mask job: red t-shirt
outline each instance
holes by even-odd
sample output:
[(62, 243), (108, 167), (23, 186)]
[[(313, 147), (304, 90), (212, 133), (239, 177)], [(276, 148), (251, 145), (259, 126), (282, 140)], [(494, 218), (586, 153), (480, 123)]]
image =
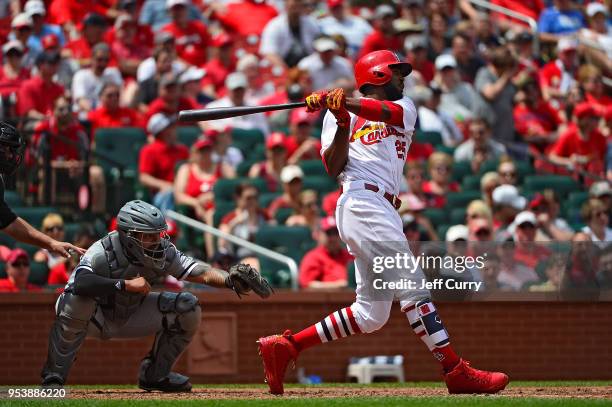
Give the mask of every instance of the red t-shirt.
[(109, 111), (105, 106), (101, 106), (88, 113), (88, 119), (91, 124), (91, 133), (93, 136), (98, 128), (138, 127), (145, 127), (141, 115), (136, 110), (124, 107), (120, 107), (114, 111)]
[(216, 91), (218, 95), (225, 93), (225, 81), (228, 75), (236, 70), (236, 62), (234, 59), (230, 65), (231, 66), (224, 66), (218, 58), (214, 58), (205, 64), (204, 67), (206, 74), (201, 82), (202, 86), (206, 86), (212, 84)]
[(579, 130), (576, 124), (571, 123), (565, 132), (560, 135), (557, 141), (551, 148), (550, 153), (562, 157), (569, 157), (575, 154), (589, 157), (593, 160), (604, 161), (607, 150), (606, 140), (605, 136), (596, 129), (589, 136), (587, 141), (579, 137)]
[(56, 0), (51, 2), (48, 10), (47, 23), (62, 25), (69, 22), (80, 25), (85, 16), (90, 13), (96, 13), (105, 16), (109, 7), (113, 5), (114, 1), (96, 0), (81, 0), (77, 1), (71, 0)]
[(12, 78), (7, 77), (3, 68), (0, 68), (0, 95), (4, 97), (9, 95), (12, 93), (17, 93), (24, 81), (30, 79), (30, 72), (28, 69), (22, 68), (16, 77)]
[(163, 27), (162, 30), (172, 33), (176, 40), (176, 45), (177, 55), (186, 62), (192, 65), (202, 66), (206, 63), (207, 57), (207, 48), (211, 41), (206, 25), (199, 21), (192, 21), (188, 22), (184, 28), (180, 27), (172, 22)]
[[(300, 160), (320, 159), (321, 157), (320, 153), (321, 145), (320, 141), (316, 140), (311, 149), (307, 151), (301, 156)], [(286, 141), (287, 155), (289, 158), (293, 155), (300, 146), (295, 136), (289, 136)]]
[[(136, 43), (151, 49), (154, 45), (154, 35), (152, 30), (150, 26), (146, 25), (138, 25), (137, 28), (136, 39)], [(107, 44), (111, 44), (115, 41), (116, 31), (114, 27), (111, 27), (104, 35), (104, 40)]]
[(592, 94), (588, 93), (585, 93), (585, 101), (591, 104), (599, 105), (600, 109), (604, 110), (608, 107), (612, 105), (612, 97), (609, 96), (605, 94), (603, 95), (599, 98), (595, 98)]
[[(88, 138), (83, 127), (75, 121), (60, 132), (58, 129), (55, 119), (53, 118), (40, 122), (35, 128), (34, 139), (35, 143), (39, 143), (46, 132), (51, 151), (51, 160), (56, 160), (61, 157), (65, 160), (78, 160), (82, 159), (78, 145), (88, 141)], [(54, 136), (59, 134), (68, 139), (77, 144), (77, 145), (69, 144)]]
[(149, 108), (145, 116), (145, 122), (147, 122), (154, 114), (159, 113), (163, 113), (167, 115), (176, 115), (181, 110), (185, 110), (196, 109), (200, 107), (193, 99), (182, 97), (179, 99), (178, 106), (174, 107), (167, 104), (162, 98), (158, 97), (149, 104)]
[[(238, 210), (233, 210), (225, 215), (221, 220), (219, 225), (229, 225), (232, 220), (238, 216)], [(266, 222), (270, 220), (270, 218), (267, 213), (264, 209), (259, 208), (257, 211), (260, 218), (262, 220)]]
[(541, 100), (533, 109), (525, 104), (520, 104), (516, 105), (513, 111), (513, 115), (516, 129), (519, 134), (524, 136), (529, 133), (529, 128), (536, 128), (538, 134), (543, 136), (548, 134), (555, 130), (562, 122), (559, 111), (553, 108), (550, 104), (543, 100)]
[[(441, 208), (446, 205), (446, 198), (444, 195), (440, 195), (433, 192), (432, 187), (431, 181), (424, 181), (422, 184), (422, 190), (426, 197), (426, 202), (428, 207)], [(448, 192), (459, 192), (459, 184), (456, 182), (451, 182), (448, 187)]]
[[(4, 279), (0, 279), (0, 292), (18, 292), (23, 291), (16, 287), (10, 279), (6, 278)], [(27, 283), (26, 288), (24, 291), (41, 291), (41, 287), (38, 286), (30, 283)]]
[(50, 269), (47, 284), (52, 285), (63, 285), (67, 283), (69, 279), (68, 271), (66, 267), (66, 262), (61, 262), (56, 265)]
[(18, 109), (19, 114), (25, 116), (29, 111), (33, 109), (43, 114), (48, 114), (53, 108), (54, 101), (59, 97), (64, 94), (64, 87), (54, 82), (49, 83), (45, 83), (41, 77), (37, 76), (23, 82), (18, 94)]
[[(260, 106), (264, 106), (276, 104), (283, 104), (289, 102), (287, 91), (283, 89), (259, 100), (258, 105)], [(264, 113), (267, 117), (279, 112), (272, 111)]]
[(277, 211), (282, 208), (293, 208), (293, 204), (286, 198), (284, 194), (276, 198), (269, 204), (268, 211), (270, 218), (274, 217)]
[(538, 263), (543, 260), (550, 256), (551, 252), (547, 247), (539, 245), (534, 242), (527, 243), (530, 247), (530, 251), (521, 246), (521, 244), (518, 244), (514, 252), (514, 258), (515, 262), (525, 265), (530, 268), (535, 269)]
[(337, 190), (327, 194), (323, 199), (322, 204), (322, 208), (328, 216), (334, 216), (338, 200), (341, 194), (341, 190)]
[(392, 51), (397, 50), (403, 50), (403, 42), (401, 41), (399, 36), (389, 36), (391, 37), (384, 36), (382, 32), (378, 30), (374, 30), (371, 34), (366, 37), (364, 41), (363, 46), (360, 52), (359, 57), (361, 57), (371, 52), (379, 50), (383, 50), (387, 49)]
[(423, 77), (427, 84), (433, 80), (435, 73), (435, 65), (431, 61), (427, 60), (418, 63), (413, 60), (413, 58), (407, 58), (406, 61), (412, 65), (414, 71), (419, 72)]
[[(491, 0), (492, 4), (504, 7), (513, 11), (532, 18), (537, 21), (540, 13), (544, 10), (545, 6), (543, 0)], [(527, 26), (526, 22), (512, 18), (500, 13), (493, 13), (495, 19), (510, 21), (515, 24)]]
[(181, 144), (169, 145), (158, 140), (144, 146), (140, 151), (139, 164), (139, 171), (150, 175), (156, 178), (169, 182), (173, 182), (175, 175), (175, 166), (180, 161), (188, 159), (189, 155), (189, 151), (187, 147)]
[(185, 194), (196, 198), (200, 196), (201, 194), (212, 191), (215, 184), (219, 177), (219, 174), (210, 174), (203, 177), (198, 177), (194, 170), (194, 165), (190, 165), (188, 178), (187, 183), (185, 187)]
[(244, 37), (254, 34), (260, 36), (267, 23), (272, 19), (277, 16), (278, 13), (274, 7), (265, 3), (258, 4), (248, 1), (226, 4), (226, 12), (223, 14), (215, 14), (215, 16), (222, 24), (228, 32), (237, 34)]
[(354, 259), (345, 248), (338, 255), (332, 256), (330, 254), (324, 246), (319, 246), (306, 253), (300, 264), (299, 278), (300, 286), (304, 288), (308, 287), (312, 281), (333, 282), (343, 280), (348, 280), (347, 264)]
[(432, 145), (428, 143), (419, 143), (413, 141), (409, 149), (407, 156), (407, 161), (422, 161), (420, 162), (426, 161), (429, 157), (434, 151), (434, 149)]

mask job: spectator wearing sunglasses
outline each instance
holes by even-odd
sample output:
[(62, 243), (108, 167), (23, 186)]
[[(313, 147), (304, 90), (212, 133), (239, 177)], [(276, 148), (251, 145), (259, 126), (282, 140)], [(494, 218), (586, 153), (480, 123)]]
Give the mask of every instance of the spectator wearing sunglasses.
[[(41, 227), (43, 232), (54, 240), (65, 241), (64, 222), (62, 216), (56, 213), (50, 213), (43, 219)], [(65, 257), (53, 255), (47, 249), (41, 249), (35, 253), (33, 257), (34, 261), (39, 262), (47, 263), (48, 267), (51, 268), (61, 262), (66, 261)]]
[(582, 218), (587, 225), (581, 230), (590, 237), (594, 244), (603, 249), (612, 244), (612, 229), (607, 226), (609, 221), (609, 214), (604, 203), (600, 200), (590, 198), (583, 206), (581, 210)]
[(503, 160), (499, 163), (497, 171), (500, 177), (501, 185), (512, 185), (516, 186), (518, 182), (518, 175), (516, 166), (512, 160), (506, 159), (501, 159)]
[(30, 271), (30, 261), (28, 255), (23, 249), (18, 248), (11, 251), (6, 258), (6, 272), (8, 277), (0, 280), (0, 292), (40, 291), (40, 287), (28, 282)]
[(459, 192), (459, 183), (452, 181), (451, 172), (452, 164), (453, 160), (450, 155), (440, 152), (435, 152), (428, 158), (428, 167), (430, 176), (430, 180), (423, 182), (422, 190), (426, 194), (444, 198), (437, 200), (437, 207), (442, 207), (445, 205), (446, 201), (445, 197), (448, 192)]
[(313, 190), (306, 190), (301, 192), (299, 198), (299, 206), (295, 212), (285, 222), (287, 226), (304, 226), (310, 228), (313, 232), (318, 230), (321, 221), (320, 212), (320, 208), (317, 201), (317, 192)]

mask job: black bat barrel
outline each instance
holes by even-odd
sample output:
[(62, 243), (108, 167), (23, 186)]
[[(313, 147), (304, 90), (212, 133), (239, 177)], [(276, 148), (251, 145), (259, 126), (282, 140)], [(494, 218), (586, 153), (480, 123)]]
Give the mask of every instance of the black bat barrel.
[(305, 102), (296, 102), (292, 103), (263, 106), (224, 107), (203, 109), (185, 110), (179, 112), (178, 120), (182, 122), (192, 122), (207, 121), (223, 119), (271, 111), (291, 109), (306, 106)]

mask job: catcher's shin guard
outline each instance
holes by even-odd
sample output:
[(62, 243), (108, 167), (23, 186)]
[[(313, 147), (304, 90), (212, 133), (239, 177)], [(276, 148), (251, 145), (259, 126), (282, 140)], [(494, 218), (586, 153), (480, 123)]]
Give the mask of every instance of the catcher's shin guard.
[(172, 367), (180, 355), (188, 345), (197, 331), (201, 317), (201, 309), (197, 299), (193, 294), (186, 292), (176, 293), (162, 292), (158, 300), (159, 309), (163, 314), (163, 329), (157, 333), (152, 349), (141, 363), (139, 375), (139, 386), (146, 390), (179, 391), (187, 391), (191, 390), (191, 385), (186, 386), (187, 380), (180, 379), (186, 377), (171, 372)]
[(66, 292), (60, 299), (58, 305), (57, 316), (53, 324), (49, 335), (48, 356), (41, 373), (42, 382), (43, 386), (59, 385), (63, 386), (66, 381), (68, 374), (76, 355), (86, 336), (89, 321), (95, 311), (96, 305), (94, 300), (86, 297), (78, 296)]
[(283, 383), (286, 369), (290, 362), (295, 362), (299, 352), (292, 340), (291, 333), (288, 329), (283, 335), (274, 335), (258, 339), (259, 349), (259, 353), (263, 360), (264, 370), (266, 381), (272, 394), (284, 394), (284, 388)]

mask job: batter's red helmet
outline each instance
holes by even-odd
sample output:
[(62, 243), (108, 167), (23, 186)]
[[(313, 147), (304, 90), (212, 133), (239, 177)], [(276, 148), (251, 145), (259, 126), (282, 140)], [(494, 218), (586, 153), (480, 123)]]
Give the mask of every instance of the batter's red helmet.
[(395, 67), (400, 69), (403, 76), (408, 76), (412, 71), (412, 67), (409, 63), (401, 61), (396, 54), (388, 50), (379, 50), (367, 54), (358, 60), (355, 66), (355, 78), (358, 90), (365, 84), (374, 85), (383, 85), (387, 83), (391, 80), (392, 76), (391, 68)]

